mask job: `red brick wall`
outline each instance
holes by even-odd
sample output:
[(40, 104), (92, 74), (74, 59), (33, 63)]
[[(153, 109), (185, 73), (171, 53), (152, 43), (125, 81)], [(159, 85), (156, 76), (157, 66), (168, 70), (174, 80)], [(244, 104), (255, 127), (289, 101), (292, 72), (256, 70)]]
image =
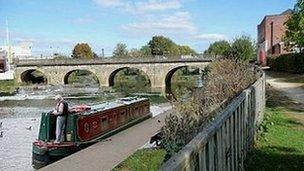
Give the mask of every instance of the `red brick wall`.
[[(282, 40), (285, 35), (286, 28), (285, 23), (288, 19), (290, 16), (290, 14), (286, 14), (284, 15), (280, 15), (266, 16), (264, 20), (262, 22), (258, 27), (258, 43), (262, 43), (264, 39), (267, 43), (267, 54), (272, 54), (273, 50), (276, 50), (270, 46), (274, 46), (279, 43), (283, 41), (284, 40)], [(282, 47), (281, 52), (281, 54), (287, 53), (284, 49), (284, 47)], [(272, 29), (271, 29), (273, 27), (273, 32), (272, 34), (271, 31)], [(273, 37), (272, 36), (273, 33)], [(271, 43), (272, 41), (272, 45)]]

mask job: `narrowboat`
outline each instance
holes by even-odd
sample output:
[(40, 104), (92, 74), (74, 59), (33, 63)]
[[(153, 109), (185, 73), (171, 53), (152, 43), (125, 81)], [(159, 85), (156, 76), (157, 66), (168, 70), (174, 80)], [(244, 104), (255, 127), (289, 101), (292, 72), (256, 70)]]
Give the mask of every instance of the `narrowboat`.
[(151, 117), (149, 100), (145, 98), (130, 97), (120, 99), (110, 102), (89, 106), (85, 106), (85, 105), (73, 107), (69, 109), (69, 113), (67, 117), (64, 135), (65, 135), (65, 141), (58, 144), (54, 144), (56, 124), (56, 117), (50, 112), (46, 113), (42, 113), (38, 139), (33, 143), (32, 154), (32, 166), (37, 169), (69, 155), (75, 152), (87, 147), (92, 144), (102, 140), (124, 129)]

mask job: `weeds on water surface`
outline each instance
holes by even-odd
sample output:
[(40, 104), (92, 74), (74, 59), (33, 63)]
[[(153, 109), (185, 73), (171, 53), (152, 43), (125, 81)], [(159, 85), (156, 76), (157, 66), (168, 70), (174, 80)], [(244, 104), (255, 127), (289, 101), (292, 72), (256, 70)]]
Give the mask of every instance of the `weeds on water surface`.
[(214, 62), (208, 66), (206, 70), (207, 72), (204, 79), (204, 87), (196, 90), (190, 98), (174, 102), (173, 103), (173, 111), (165, 118), (165, 125), (162, 129), (163, 135), (163, 146), (166, 150), (168, 155), (171, 155), (177, 152), (185, 146), (204, 126), (210, 120), (214, 117), (214, 113), (223, 107), (232, 99), (237, 96), (240, 92), (248, 87), (257, 79), (257, 75), (248, 63), (240, 62), (236, 62), (235, 60), (225, 59)]

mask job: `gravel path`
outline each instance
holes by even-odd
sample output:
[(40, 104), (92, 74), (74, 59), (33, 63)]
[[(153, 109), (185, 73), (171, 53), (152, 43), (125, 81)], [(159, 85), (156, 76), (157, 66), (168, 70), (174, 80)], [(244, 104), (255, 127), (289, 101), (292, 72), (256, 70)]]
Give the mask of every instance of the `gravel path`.
[(285, 95), (289, 97), (291, 99), (304, 103), (304, 89), (303, 76), (301, 75), (289, 74), (283, 73), (285, 74), (280, 74), (271, 72), (267, 72), (266, 74), (266, 78), (267, 82), (268, 83), (273, 87), (285, 93)]

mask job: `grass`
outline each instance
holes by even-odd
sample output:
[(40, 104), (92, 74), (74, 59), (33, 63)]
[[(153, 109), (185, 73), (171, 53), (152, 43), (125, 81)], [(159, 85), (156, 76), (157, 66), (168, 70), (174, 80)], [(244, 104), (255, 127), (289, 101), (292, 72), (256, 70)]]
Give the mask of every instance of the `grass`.
[(113, 171), (155, 171), (159, 170), (160, 167), (163, 162), (166, 153), (165, 150), (161, 149), (142, 149), (137, 151), (131, 156), (114, 168)]
[(11, 94), (15, 91), (18, 86), (15, 81), (16, 80), (1, 80), (0, 83), (0, 93), (3, 94)]
[[(278, 92), (272, 89), (268, 89), (268, 93), (273, 92), (271, 97), (268, 96), (267, 106), (268, 106), (265, 113), (264, 120), (260, 127), (258, 136), (257, 141), (253, 150), (249, 154), (246, 161), (246, 170), (262, 171), (265, 170), (280, 170), (284, 171), (295, 170), (304, 170), (304, 121), (303, 104), (299, 103), (295, 103), (289, 99)], [(292, 104), (296, 108), (289, 108)]]

